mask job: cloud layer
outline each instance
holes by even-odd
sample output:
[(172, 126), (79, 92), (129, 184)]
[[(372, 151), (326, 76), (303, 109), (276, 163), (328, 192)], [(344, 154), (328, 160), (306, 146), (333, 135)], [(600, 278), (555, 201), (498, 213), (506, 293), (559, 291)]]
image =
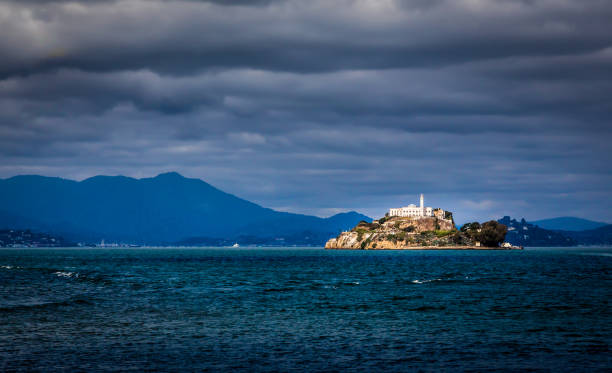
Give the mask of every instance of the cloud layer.
[(353, 208), (377, 216), (390, 206), (412, 203), (422, 191), (433, 205), (455, 210), (459, 220), (482, 219), (507, 214), (534, 219), (562, 215), (574, 215), (612, 221), (610, 147), (612, 136), (612, 5), (607, 1), (524, 0), (384, 1), (347, 0), (333, 1), (109, 1), (27, 1), (1, 2), (0, 71), (0, 176), (29, 173), (81, 178), (100, 173), (150, 176), (170, 169), (201, 178), (225, 190), (274, 208), (324, 215)]

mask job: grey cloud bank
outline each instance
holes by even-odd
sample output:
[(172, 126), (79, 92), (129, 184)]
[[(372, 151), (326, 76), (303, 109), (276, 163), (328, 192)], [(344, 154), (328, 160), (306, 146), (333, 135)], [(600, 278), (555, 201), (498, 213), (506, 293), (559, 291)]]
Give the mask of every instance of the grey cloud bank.
[(612, 222), (610, 147), (612, 136), (612, 4), (607, 1), (307, 1), (32, 1), (3, 1), (0, 10), (0, 177), (32, 173), (81, 179), (97, 174), (121, 174), (140, 177), (171, 170), (203, 179), (224, 190), (269, 207), (322, 215), (353, 209), (376, 217), (388, 207), (410, 203), (423, 191), (429, 204), (457, 211), (459, 221), (511, 215), (531, 219), (570, 215)]

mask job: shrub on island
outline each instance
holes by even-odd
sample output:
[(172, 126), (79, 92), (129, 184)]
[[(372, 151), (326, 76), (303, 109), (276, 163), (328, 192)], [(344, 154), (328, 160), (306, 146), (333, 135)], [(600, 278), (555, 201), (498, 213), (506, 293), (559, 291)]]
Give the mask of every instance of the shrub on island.
[(477, 222), (467, 223), (461, 227), (460, 231), (466, 234), (470, 238), (481, 243), (483, 246), (490, 247), (498, 247), (504, 240), (507, 232), (507, 228), (505, 225), (501, 224), (494, 220), (492, 220), (482, 224), (482, 225)]

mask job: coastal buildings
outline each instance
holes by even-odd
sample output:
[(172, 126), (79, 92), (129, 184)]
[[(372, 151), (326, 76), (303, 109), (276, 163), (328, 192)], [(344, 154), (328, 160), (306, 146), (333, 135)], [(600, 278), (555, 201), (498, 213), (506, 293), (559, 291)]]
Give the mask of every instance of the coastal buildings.
[(391, 208), (388, 214), (389, 216), (410, 217), (430, 217), (434, 216), (434, 213), (432, 207), (424, 207), (424, 195), (420, 193), (420, 206), (418, 206), (411, 204), (405, 207), (397, 208)]

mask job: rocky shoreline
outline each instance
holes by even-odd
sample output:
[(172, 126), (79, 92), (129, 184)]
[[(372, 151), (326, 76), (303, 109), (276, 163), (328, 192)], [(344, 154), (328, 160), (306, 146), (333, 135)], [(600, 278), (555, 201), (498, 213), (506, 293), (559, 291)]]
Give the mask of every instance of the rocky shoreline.
[(387, 216), (369, 223), (363, 220), (349, 231), (343, 232), (335, 238), (329, 239), (325, 245), (325, 249), (347, 250), (514, 250), (522, 248), (507, 244), (499, 245), (503, 242), (506, 232), (506, 227), (493, 221), (481, 224), (477, 223), (466, 224), (460, 231), (456, 228), (451, 213), (439, 209), (434, 216), (409, 217)]
[[(524, 248), (518, 246), (504, 247), (495, 247), (473, 246), (423, 246), (419, 247), (413, 246), (407, 246), (409, 247), (387, 248), (382, 248), (368, 249), (371, 250), (482, 250), (521, 250)], [(357, 250), (354, 248), (329, 247), (325, 247), (325, 249), (332, 250)]]

